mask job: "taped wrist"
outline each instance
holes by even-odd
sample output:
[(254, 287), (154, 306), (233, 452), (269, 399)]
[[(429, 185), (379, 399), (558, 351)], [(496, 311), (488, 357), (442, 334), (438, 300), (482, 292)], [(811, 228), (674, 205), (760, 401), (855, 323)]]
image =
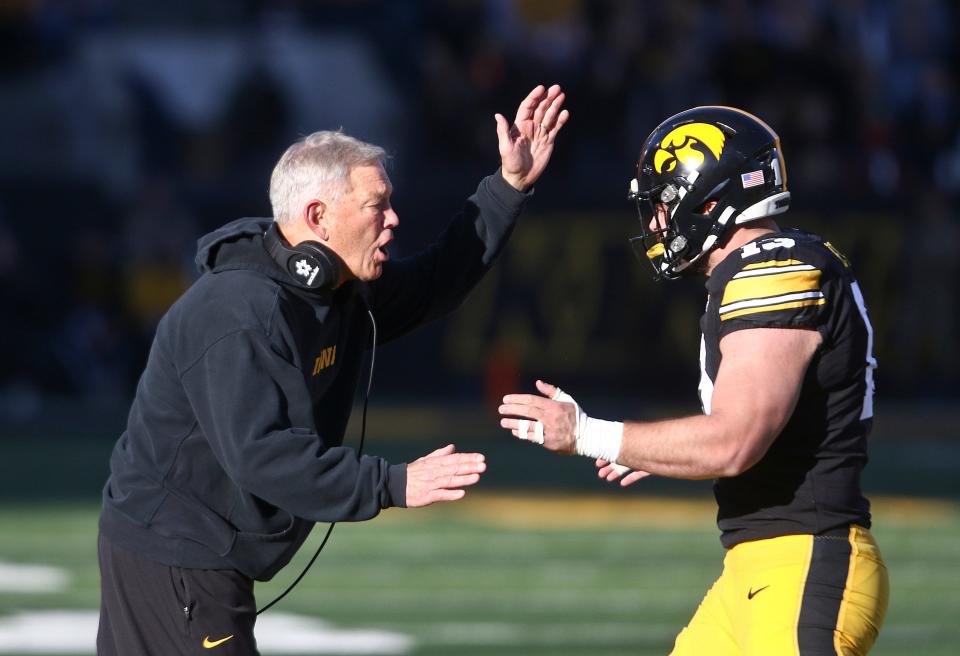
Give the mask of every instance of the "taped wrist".
[(558, 388), (553, 397), (554, 400), (573, 403), (576, 413), (575, 453), (586, 456), (594, 459), (599, 458), (615, 463), (620, 450), (623, 432), (623, 423), (592, 418), (586, 414), (572, 396)]
[(576, 451), (579, 455), (583, 455), (594, 459), (599, 458), (615, 464), (619, 454), (621, 446), (624, 426), (622, 422), (602, 420), (584, 415), (584, 421), (578, 431), (576, 442)]

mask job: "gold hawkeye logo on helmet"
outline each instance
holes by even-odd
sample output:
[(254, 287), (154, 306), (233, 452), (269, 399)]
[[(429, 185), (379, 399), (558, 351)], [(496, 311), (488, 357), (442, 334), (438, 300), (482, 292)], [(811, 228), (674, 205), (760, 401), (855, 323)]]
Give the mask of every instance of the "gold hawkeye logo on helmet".
[(673, 171), (678, 161), (689, 169), (698, 169), (705, 159), (706, 152), (712, 154), (715, 159), (719, 161), (724, 146), (725, 136), (722, 130), (715, 126), (705, 123), (691, 123), (676, 128), (667, 134), (654, 155), (654, 168), (658, 174)]

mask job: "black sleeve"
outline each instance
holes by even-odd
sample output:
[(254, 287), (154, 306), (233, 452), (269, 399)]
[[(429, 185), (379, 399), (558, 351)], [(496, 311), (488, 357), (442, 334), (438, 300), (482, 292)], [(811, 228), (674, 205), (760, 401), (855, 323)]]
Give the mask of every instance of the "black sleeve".
[(229, 477), (243, 489), (302, 518), (321, 522), (365, 520), (375, 516), (384, 508), (405, 505), (406, 464), (392, 465), (380, 458), (369, 456), (358, 457), (354, 449), (340, 446), (328, 446), (314, 430), (295, 426), (286, 409), (309, 407), (311, 403), (304, 385), (302, 372), (274, 350), (265, 335), (251, 330), (241, 330), (221, 338), (181, 376), (200, 426), (215, 456)]
[(402, 335), (424, 323), (442, 316), (456, 309), (491, 266), (509, 236), (526, 200), (533, 192), (521, 193), (510, 186), (499, 172), (482, 180), (475, 194), (468, 198), (462, 210), (441, 234), (437, 241), (420, 253), (411, 257), (385, 263), (381, 277), (370, 285), (370, 304), (378, 324), (378, 340), (382, 343)]

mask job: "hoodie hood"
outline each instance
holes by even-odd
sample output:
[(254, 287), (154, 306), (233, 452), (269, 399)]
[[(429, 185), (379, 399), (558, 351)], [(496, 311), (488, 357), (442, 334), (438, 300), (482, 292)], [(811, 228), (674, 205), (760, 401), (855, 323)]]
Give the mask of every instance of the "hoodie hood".
[(198, 240), (198, 249), (195, 261), (200, 273), (216, 272), (234, 269), (253, 269), (278, 280), (284, 274), (273, 261), (263, 246), (263, 235), (272, 222), (272, 218), (259, 218), (244, 218), (233, 221), (205, 235)]

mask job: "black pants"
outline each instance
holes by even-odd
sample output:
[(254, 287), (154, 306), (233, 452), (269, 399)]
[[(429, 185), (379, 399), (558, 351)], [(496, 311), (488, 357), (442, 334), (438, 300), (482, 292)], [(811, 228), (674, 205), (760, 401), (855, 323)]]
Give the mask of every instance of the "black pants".
[(99, 539), (99, 560), (101, 575), (101, 605), (97, 644), (97, 656), (162, 656), (204, 654), (210, 656), (246, 656), (258, 654), (254, 634), (256, 611), (252, 580), (233, 570), (206, 570), (171, 567), (146, 559), (132, 552), (112, 545), (102, 534)]

